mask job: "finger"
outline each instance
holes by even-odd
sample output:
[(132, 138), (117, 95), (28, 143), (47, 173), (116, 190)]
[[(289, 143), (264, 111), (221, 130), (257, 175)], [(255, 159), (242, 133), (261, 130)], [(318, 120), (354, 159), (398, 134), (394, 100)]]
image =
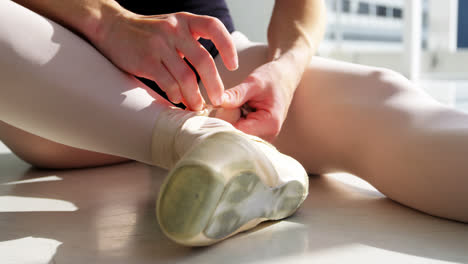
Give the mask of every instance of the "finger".
[(175, 50), (169, 50), (164, 53), (163, 58), (163, 62), (166, 67), (172, 75), (178, 82), (183, 99), (185, 100), (189, 109), (197, 111), (202, 110), (204, 105), (204, 101), (200, 93), (198, 85), (197, 80), (194, 73), (183, 59), (179, 55)]
[(210, 39), (214, 43), (220, 54), (224, 63), (229, 70), (236, 70), (238, 67), (238, 59), (236, 50), (235, 45), (232, 39), (230, 34), (227, 30), (223, 23), (218, 19), (213, 17), (207, 16), (194, 16), (189, 21), (189, 28), (193, 35), (199, 36), (206, 39)]
[(264, 110), (257, 110), (259, 111), (249, 113), (245, 119), (240, 119), (234, 126), (245, 133), (256, 136), (260, 137), (270, 142), (276, 136), (279, 131), (276, 131), (276, 127), (270, 113)]
[(183, 41), (178, 47), (181, 52), (195, 68), (199, 75), (201, 80), (205, 86), (208, 95), (212, 103), (216, 106), (220, 105), (222, 102), (222, 97), (224, 90), (224, 86), (217, 70), (214, 60), (206, 49), (196, 41)]
[(162, 63), (158, 63), (153, 66), (154, 71), (151, 77), (166, 94), (170, 101), (176, 104), (182, 102), (182, 97), (178, 83)]
[(253, 97), (255, 96), (255, 83), (250, 81), (246, 79), (247, 80), (234, 87), (230, 89), (224, 91), (222, 103), (222, 107), (229, 108), (237, 108), (243, 105)]

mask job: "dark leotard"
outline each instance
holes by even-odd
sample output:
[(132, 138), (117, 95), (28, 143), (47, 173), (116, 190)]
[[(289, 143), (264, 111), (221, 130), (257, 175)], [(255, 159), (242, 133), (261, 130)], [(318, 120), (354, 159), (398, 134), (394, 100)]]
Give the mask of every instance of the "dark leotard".
[[(188, 12), (200, 15), (209, 15), (218, 18), (225, 26), (231, 34), (234, 30), (233, 22), (226, 4), (224, 0), (172, 0), (168, 1), (144, 0), (116, 0), (121, 6), (135, 13), (145, 15), (150, 15), (165, 14), (185, 11)], [(214, 58), (218, 53), (217, 49), (211, 41), (204, 39), (200, 39), (199, 41), (209, 52), (212, 56)], [(166, 95), (154, 82), (141, 78), (140, 79), (154, 90), (167, 99)], [(197, 76), (198, 81), (199, 80), (199, 76), (191, 65), (187, 62), (194, 71)]]

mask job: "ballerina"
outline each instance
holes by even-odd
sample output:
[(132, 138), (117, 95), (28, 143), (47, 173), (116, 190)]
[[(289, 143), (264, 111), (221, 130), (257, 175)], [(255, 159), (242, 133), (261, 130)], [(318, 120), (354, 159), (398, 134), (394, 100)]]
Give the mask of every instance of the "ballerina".
[[(297, 209), (307, 194), (307, 173), (324, 173), (338, 170), (350, 172), (368, 181), (393, 200), (430, 214), (460, 221), (468, 222), (467, 167), (464, 157), (468, 150), (468, 115), (439, 104), (398, 73), (383, 69), (340, 62), (317, 57), (304, 56), (303, 61), (310, 59), (302, 72), (300, 65), (286, 67), (282, 58), (271, 59), (268, 46), (248, 41), (241, 33), (233, 32), (231, 39), (233, 45), (219, 51), (223, 55), (236, 50), (240, 65), (238, 71), (229, 71), (222, 66), (223, 61), (232, 70), (236, 68), (233, 56), (218, 56), (213, 60), (224, 87), (235, 87), (227, 90), (221, 106), (231, 111), (232, 125), (217, 118), (208, 117), (202, 99), (187, 103), (192, 111), (175, 110), (171, 104), (134, 77), (122, 71), (87, 42), (62, 26), (10, 1), (1, 1), (0, 6), (0, 72), (1, 78), (0, 101), (0, 138), (19, 156), (35, 165), (59, 168), (94, 166), (132, 160), (171, 169), (158, 198), (158, 218), (164, 232), (177, 242), (188, 245), (202, 245), (211, 244), (254, 226), (261, 221), (286, 217)], [(282, 95), (291, 105), (282, 105), (288, 114), (283, 126), (257, 128), (252, 126), (256, 117), (267, 111), (250, 112), (243, 119), (239, 108), (246, 103), (260, 110), (259, 102), (263, 95), (257, 88), (276, 79), (277, 71), (295, 80), (301, 74), (294, 92), (271, 90)], [(200, 84), (200, 89), (209, 95), (205, 100), (217, 101), (211, 92), (220, 88)], [(285, 156), (264, 140), (241, 132), (240, 130), (269, 139), (277, 138), (272, 142)], [(199, 19), (210, 19), (184, 13), (178, 15)], [(284, 85), (289, 80), (282, 80), (278, 85)]]

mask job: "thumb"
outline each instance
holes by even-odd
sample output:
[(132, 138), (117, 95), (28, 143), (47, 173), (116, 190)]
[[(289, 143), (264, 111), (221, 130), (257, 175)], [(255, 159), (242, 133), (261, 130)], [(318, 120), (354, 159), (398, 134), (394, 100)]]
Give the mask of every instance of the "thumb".
[(221, 105), (222, 107), (227, 108), (238, 108), (245, 104), (248, 101), (254, 96), (254, 88), (251, 82), (243, 82), (242, 83), (230, 89), (224, 91), (223, 97), (223, 101)]
[(277, 133), (274, 128), (273, 123), (268, 112), (264, 110), (257, 110), (259, 111), (249, 113), (245, 119), (240, 119), (234, 126), (238, 129), (245, 133), (263, 138), (265, 140), (269, 141), (273, 140)]

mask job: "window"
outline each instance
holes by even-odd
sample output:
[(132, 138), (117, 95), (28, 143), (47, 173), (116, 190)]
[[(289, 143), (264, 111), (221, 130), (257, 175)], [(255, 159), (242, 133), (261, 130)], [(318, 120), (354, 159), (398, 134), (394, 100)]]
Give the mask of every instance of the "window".
[(382, 17), (386, 17), (387, 15), (387, 7), (381, 5), (377, 5), (376, 10), (377, 16)]
[(368, 3), (360, 2), (359, 1), (358, 10), (358, 14), (367, 15), (369, 15), (370, 11), (370, 8)]
[(403, 12), (401, 8), (393, 8), (393, 17), (396, 18), (402, 18), (402, 14)]
[(351, 5), (350, 0), (342, 0), (342, 12), (346, 13), (350, 13), (351, 9)]

